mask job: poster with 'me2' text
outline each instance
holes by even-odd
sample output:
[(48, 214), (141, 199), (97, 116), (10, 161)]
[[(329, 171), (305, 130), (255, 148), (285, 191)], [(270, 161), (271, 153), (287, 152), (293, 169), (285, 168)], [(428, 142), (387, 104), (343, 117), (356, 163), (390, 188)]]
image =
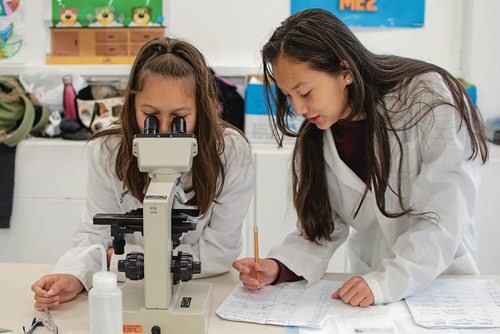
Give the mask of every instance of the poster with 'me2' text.
[(425, 0), (291, 0), (291, 13), (293, 14), (306, 9), (315, 8), (321, 8), (329, 11), (337, 16), (347, 25), (353, 27), (397, 27), (418, 28), (424, 25)]

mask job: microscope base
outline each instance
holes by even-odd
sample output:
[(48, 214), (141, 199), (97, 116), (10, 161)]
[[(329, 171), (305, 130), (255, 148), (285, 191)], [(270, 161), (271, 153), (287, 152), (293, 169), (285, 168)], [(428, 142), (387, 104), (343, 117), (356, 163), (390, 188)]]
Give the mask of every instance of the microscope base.
[(122, 288), (123, 296), (123, 311), (124, 333), (142, 333), (147, 334), (152, 333), (153, 326), (158, 326), (161, 330), (160, 334), (177, 334), (181, 333), (204, 334), (208, 332), (208, 324), (212, 300), (212, 284), (203, 282), (183, 282), (175, 289), (172, 306), (168, 309), (146, 309), (144, 306), (144, 281), (127, 281)]

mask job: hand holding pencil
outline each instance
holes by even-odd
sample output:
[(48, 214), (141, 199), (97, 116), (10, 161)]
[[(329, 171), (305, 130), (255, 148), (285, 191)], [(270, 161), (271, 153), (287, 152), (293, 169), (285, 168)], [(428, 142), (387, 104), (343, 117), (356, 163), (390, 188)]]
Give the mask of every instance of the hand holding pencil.
[(233, 262), (233, 268), (240, 272), (239, 277), (243, 284), (247, 289), (254, 290), (260, 289), (272, 283), (277, 279), (279, 271), (279, 267), (276, 261), (272, 259), (260, 259), (259, 254), (259, 247), (258, 243), (259, 237), (258, 227), (254, 226), (254, 258), (245, 258), (237, 260)]

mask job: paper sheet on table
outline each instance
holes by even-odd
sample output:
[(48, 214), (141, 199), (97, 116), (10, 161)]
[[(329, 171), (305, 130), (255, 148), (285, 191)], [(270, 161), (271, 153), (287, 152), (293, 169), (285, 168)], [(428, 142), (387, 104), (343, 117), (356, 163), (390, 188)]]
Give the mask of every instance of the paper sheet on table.
[[(356, 331), (367, 334), (374, 334), (391, 333), (392, 329), (394, 334), (500, 334), (500, 328), (464, 329), (447, 328), (445, 329), (431, 329), (420, 326), (415, 323), (408, 309), (407, 305), (404, 301), (388, 304), (371, 306), (367, 308), (352, 307), (337, 300), (331, 308), (327, 317), (321, 329), (306, 328), (302, 327), (298, 329), (299, 334), (356, 334)], [(287, 331), (290, 334), (296, 332)], [(379, 319), (375, 319), (378, 315)]]
[(500, 288), (494, 281), (490, 280), (454, 279), (439, 279), (432, 282), (429, 288), (418, 294), (405, 299), (414, 320), (418, 325), (429, 328), (491, 328), (500, 327)]
[(371, 306), (367, 308), (353, 307), (351, 305), (345, 304), (341, 300), (336, 300), (330, 310), (322, 329), (314, 329), (300, 328), (300, 334), (354, 334), (358, 333), (371, 334), (388, 334), (405, 333), (403, 332), (398, 332), (394, 323), (389, 305), (379, 305)]
[(364, 315), (363, 310), (358, 308), (361, 314), (348, 316), (335, 315), (334, 320), (339, 333), (388, 334), (396, 334), (397, 332), (395, 328), (388, 308), (377, 308), (373, 307), (367, 309)]
[(298, 326), (316, 328), (320, 328), (322, 325), (334, 300), (331, 298), (331, 294), (341, 286), (343, 282), (337, 281), (332, 281), (322, 280), (305, 289), (305, 282), (284, 283), (273, 286), (269, 286), (257, 291), (251, 291), (246, 289), (242, 286), (237, 286), (218, 308), (216, 312), (221, 318), (228, 320), (290, 326)]

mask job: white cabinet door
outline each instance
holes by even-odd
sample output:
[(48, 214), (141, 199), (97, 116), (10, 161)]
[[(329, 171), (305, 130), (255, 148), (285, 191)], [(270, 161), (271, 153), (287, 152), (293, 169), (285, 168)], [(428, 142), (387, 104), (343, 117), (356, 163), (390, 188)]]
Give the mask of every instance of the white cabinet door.
[(54, 264), (66, 251), (72, 247), (72, 240), (81, 217), (85, 203), (84, 199), (51, 199), (29, 198), (15, 198), (14, 202), (10, 228), (0, 230), (0, 262), (27, 263)]
[(481, 274), (496, 275), (500, 275), (500, 243), (499, 243), (500, 229), (500, 146), (491, 144), (489, 161), (484, 165), (481, 184), (479, 189), (478, 202), (476, 210), (477, 240), (478, 259), (479, 269)]
[(0, 229), (0, 262), (49, 263), (55, 263), (62, 254), (72, 246), (72, 239), (77, 226), (81, 220), (81, 216), (85, 203), (85, 199), (87, 172), (87, 161), (85, 142), (56, 139), (30, 138), (21, 142), (17, 147), (16, 152), (15, 179), (13, 209), (10, 221), (11, 227), (7, 229)]
[[(288, 147), (278, 150), (274, 144), (270, 144), (267, 146), (254, 146), (253, 151), (256, 170), (256, 190), (252, 207), (254, 212), (249, 213), (249, 217), (253, 215), (253, 220), (247, 220), (246, 232), (247, 238), (247, 256), (253, 256), (253, 222), (257, 223), (259, 230), (259, 251), (261, 257), (265, 257), (273, 246), (282, 242), (285, 236), (296, 228), (296, 223), (297, 219), (291, 198), (290, 164), (292, 148)], [(328, 272), (345, 272), (345, 257), (344, 246), (342, 246), (334, 255), (328, 268)]]

